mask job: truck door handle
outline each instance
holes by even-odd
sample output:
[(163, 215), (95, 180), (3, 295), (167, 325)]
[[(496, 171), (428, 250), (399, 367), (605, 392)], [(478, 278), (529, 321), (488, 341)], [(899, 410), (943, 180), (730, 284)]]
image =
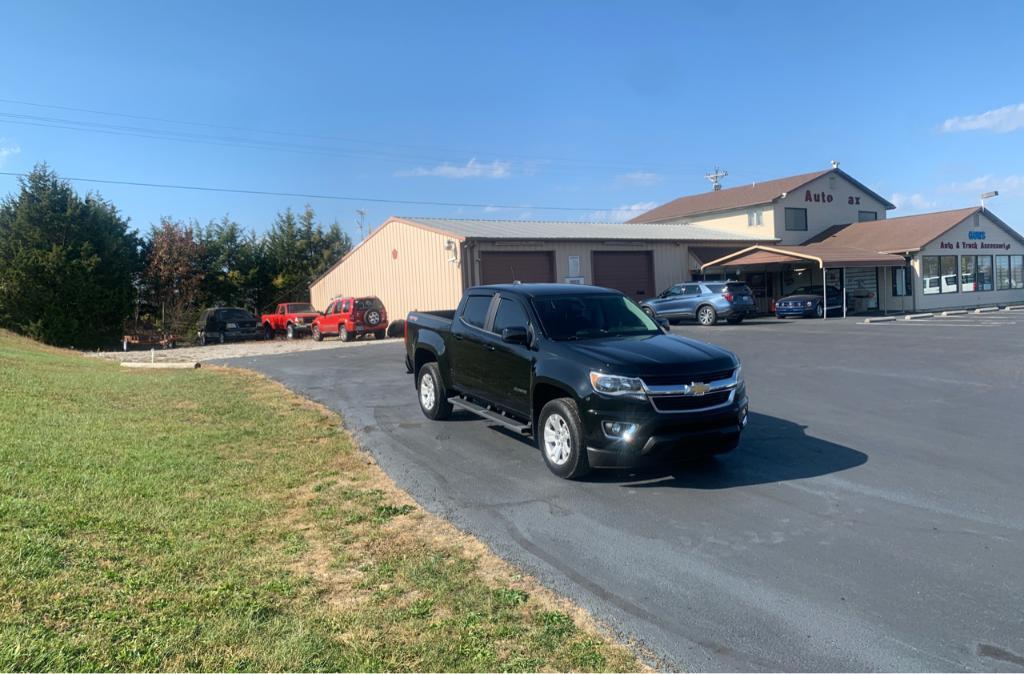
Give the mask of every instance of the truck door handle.
[(492, 352), (496, 350), (496, 347), (492, 344), (487, 344), (486, 346), (488, 351), (492, 351)]
[(456, 340), (461, 341), (463, 340), (463, 336), (461, 334), (457, 333), (456, 333), (452, 335)]

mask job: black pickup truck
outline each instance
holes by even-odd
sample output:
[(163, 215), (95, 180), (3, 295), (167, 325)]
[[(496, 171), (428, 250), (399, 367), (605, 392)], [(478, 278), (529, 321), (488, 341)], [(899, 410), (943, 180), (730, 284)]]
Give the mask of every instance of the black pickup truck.
[(512, 284), (469, 288), (455, 312), (410, 312), (406, 325), (406, 367), (414, 375), (421, 408), (428, 419), (443, 420), (457, 407), (524, 434), (534, 436), (550, 470), (562, 478), (578, 478), (594, 467), (629, 467), (656, 456), (691, 458), (734, 450), (747, 423), (748, 402), (739, 359), (730, 352), (710, 344), (670, 334), (621, 293), (598, 287), (555, 284)]

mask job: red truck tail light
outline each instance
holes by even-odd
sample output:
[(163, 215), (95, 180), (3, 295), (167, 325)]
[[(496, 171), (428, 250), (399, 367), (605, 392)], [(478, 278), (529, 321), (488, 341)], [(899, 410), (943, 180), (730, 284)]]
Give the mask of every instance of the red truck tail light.
[(723, 292), (723, 296), (729, 303), (733, 302), (734, 297), (732, 293), (730, 292), (725, 292), (724, 294)]

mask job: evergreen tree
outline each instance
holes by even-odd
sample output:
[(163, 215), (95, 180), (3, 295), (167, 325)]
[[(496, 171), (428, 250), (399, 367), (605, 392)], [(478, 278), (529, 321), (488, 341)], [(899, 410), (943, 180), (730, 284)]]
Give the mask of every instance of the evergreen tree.
[(134, 297), (133, 275), (138, 271), (140, 241), (114, 206), (97, 195), (89, 194), (83, 199), (64, 181), (42, 163), (19, 182), (19, 192), (0, 201), (0, 308), (0, 325), (54, 345), (92, 348), (114, 344), (118, 341), (125, 321), (131, 313)]

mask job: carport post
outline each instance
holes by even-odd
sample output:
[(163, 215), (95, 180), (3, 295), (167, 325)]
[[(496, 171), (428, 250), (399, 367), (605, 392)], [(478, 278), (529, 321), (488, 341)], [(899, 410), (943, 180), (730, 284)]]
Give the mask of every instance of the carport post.
[(823, 263), (822, 265), (823, 291), (823, 319), (827, 319), (827, 271)]
[(842, 303), (843, 318), (847, 318), (847, 303), (846, 282), (846, 278), (845, 267), (841, 269), (842, 288), (841, 289), (842, 293), (842, 297), (843, 305)]

